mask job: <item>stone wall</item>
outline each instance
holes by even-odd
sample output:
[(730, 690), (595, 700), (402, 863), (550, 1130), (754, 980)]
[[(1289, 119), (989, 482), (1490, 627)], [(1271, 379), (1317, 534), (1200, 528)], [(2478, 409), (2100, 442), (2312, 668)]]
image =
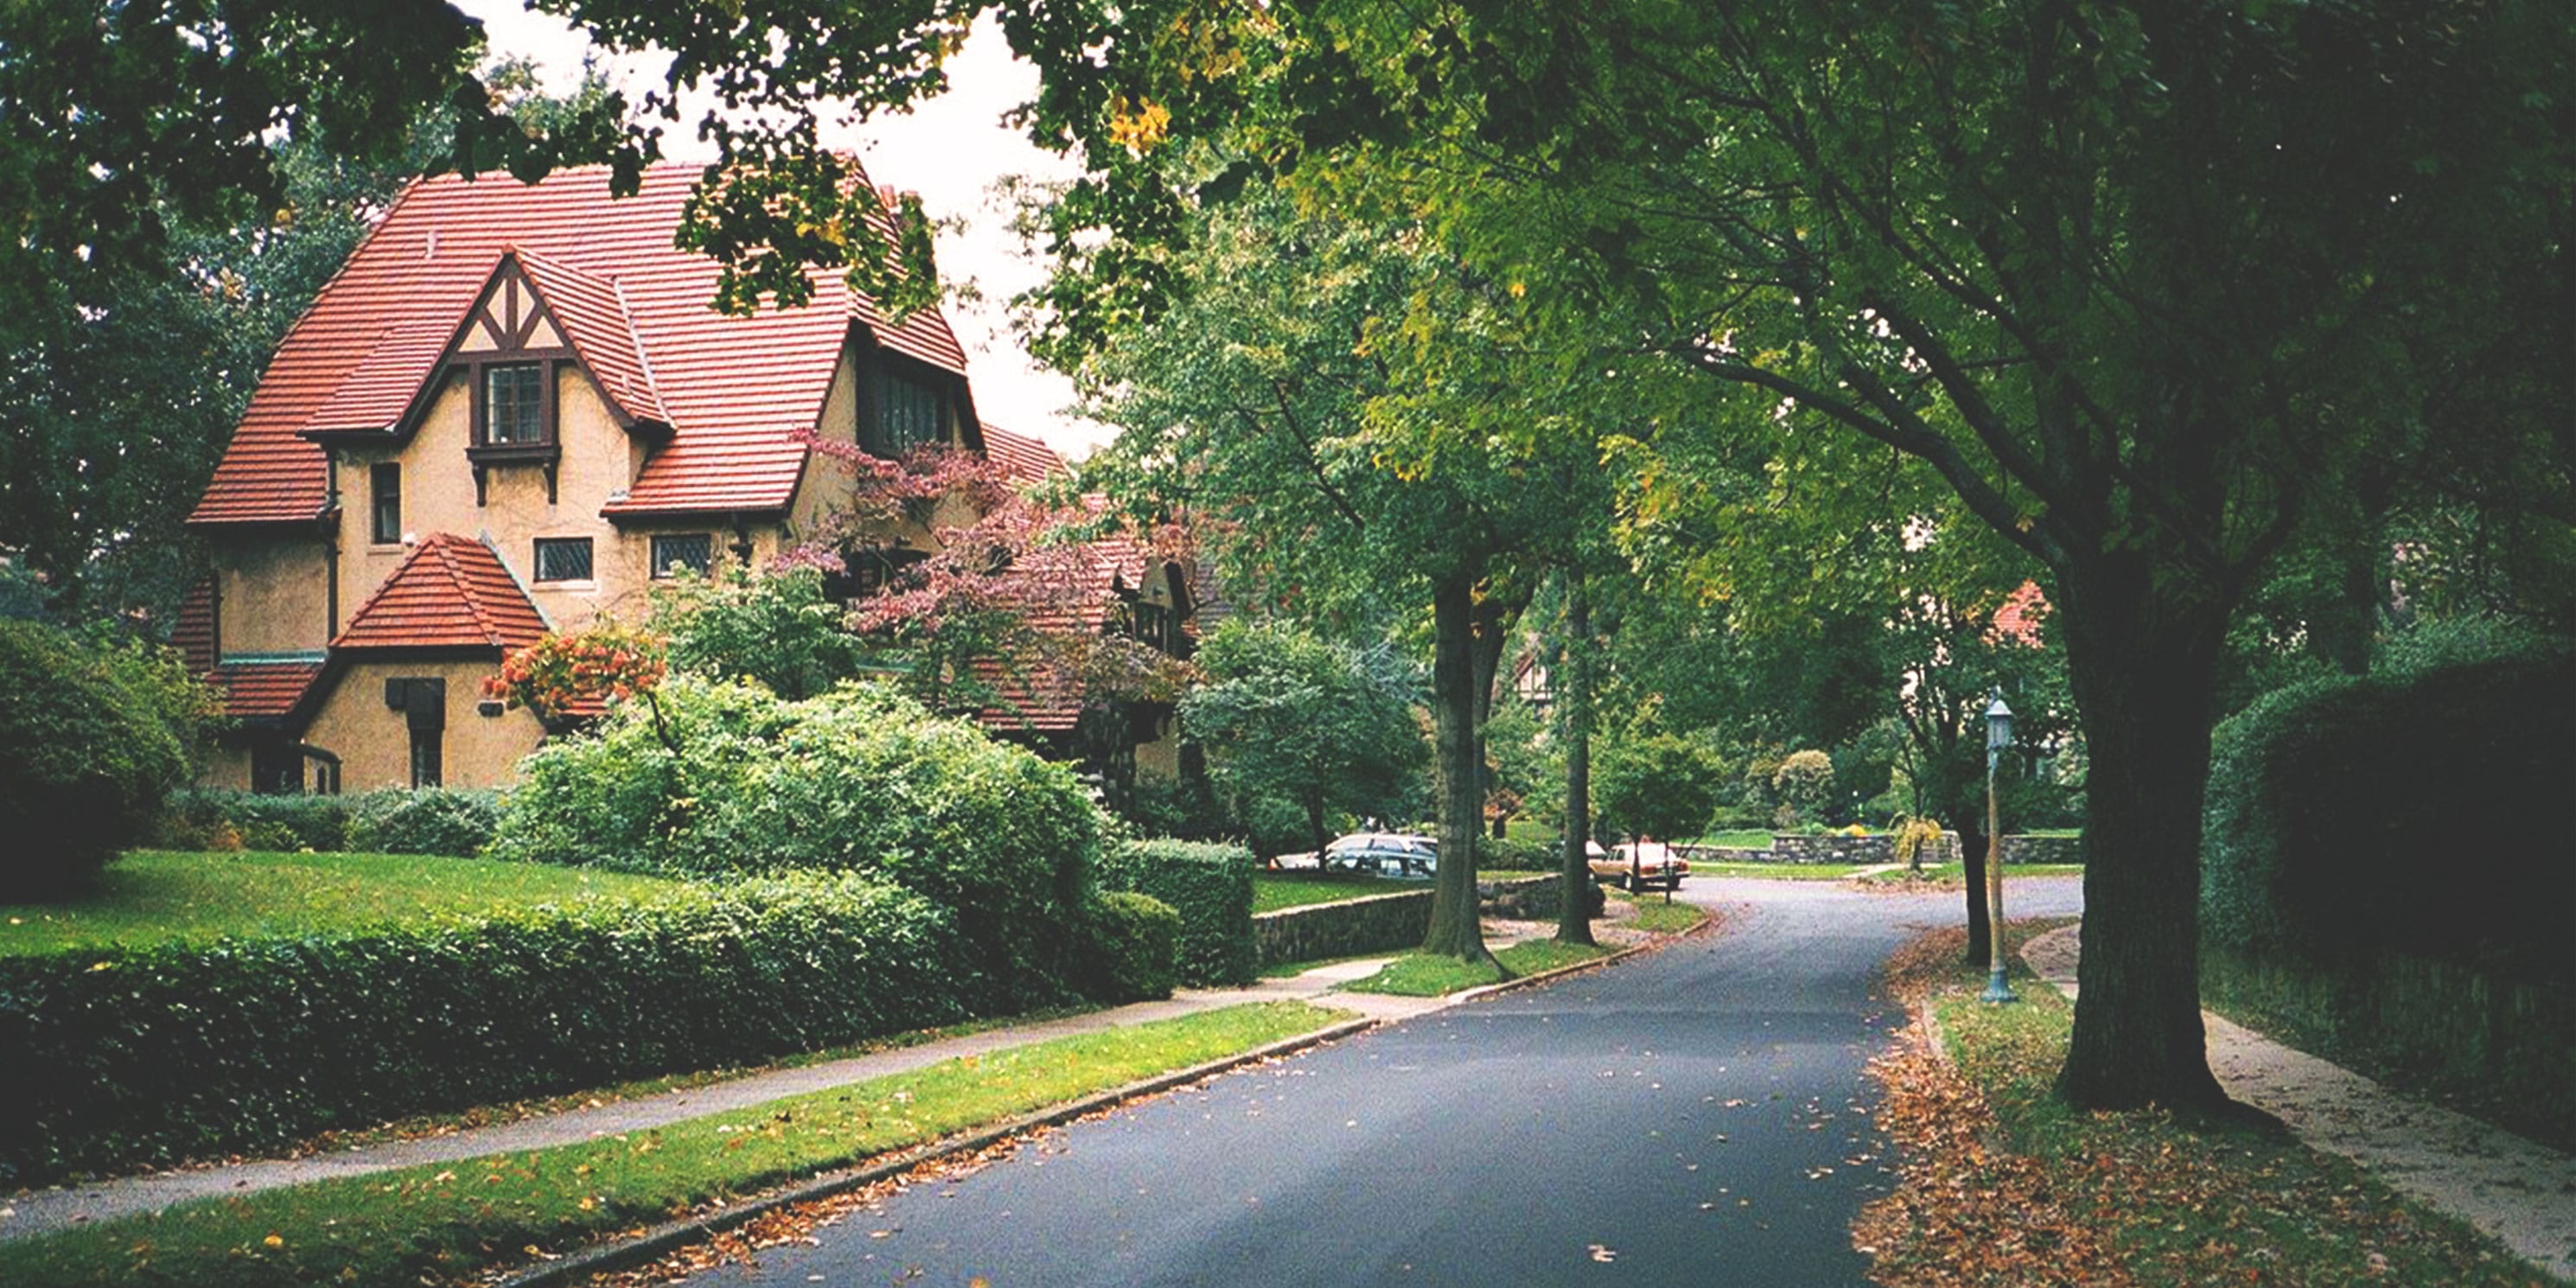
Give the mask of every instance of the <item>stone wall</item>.
[[(1374, 953), (1411, 951), (1424, 940), (1434, 894), (1428, 885), (1420, 889), (1263, 913), (1253, 917), (1259, 967), (1288, 962), (1323, 960)], [(1488, 909), (1502, 908), (1518, 916), (1553, 917), (1557, 877), (1545, 876), (1479, 884), (1480, 902)]]

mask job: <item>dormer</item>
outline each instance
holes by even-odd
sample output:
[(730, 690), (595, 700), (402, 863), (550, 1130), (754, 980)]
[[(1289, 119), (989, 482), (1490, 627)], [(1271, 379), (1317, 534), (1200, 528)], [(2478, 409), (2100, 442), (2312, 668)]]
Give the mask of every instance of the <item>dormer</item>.
[(513, 254), (503, 256), (484, 292), (463, 323), (443, 366), (447, 374), (463, 374), (471, 399), (471, 440), (466, 453), (476, 468), (478, 485), (485, 470), (496, 465), (539, 464), (551, 469), (560, 458), (556, 390), (561, 366), (576, 359), (571, 343)]
[(873, 455), (890, 460), (924, 444), (950, 444), (981, 451), (982, 444), (967, 382), (961, 375), (879, 344), (866, 354), (861, 366), (861, 395), (857, 409), (856, 439), (861, 447)]

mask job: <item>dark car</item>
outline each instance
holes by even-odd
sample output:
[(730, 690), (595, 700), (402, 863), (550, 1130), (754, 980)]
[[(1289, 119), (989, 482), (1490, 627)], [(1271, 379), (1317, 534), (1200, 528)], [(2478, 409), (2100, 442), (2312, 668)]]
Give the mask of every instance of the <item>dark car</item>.
[(1330, 843), (1322, 854), (1321, 866), (1328, 871), (1341, 871), (1399, 879), (1428, 880), (1435, 876), (1438, 862), (1437, 838), (1405, 833), (1366, 832), (1347, 835)]

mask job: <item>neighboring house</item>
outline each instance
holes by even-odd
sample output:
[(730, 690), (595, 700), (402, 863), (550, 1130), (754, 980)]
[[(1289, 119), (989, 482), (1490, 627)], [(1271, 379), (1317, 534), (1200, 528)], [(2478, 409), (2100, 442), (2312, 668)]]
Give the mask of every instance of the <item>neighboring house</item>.
[(852, 465), (810, 444), (818, 436), (888, 456), (927, 442), (985, 451), (960, 346), (936, 310), (894, 324), (834, 275), (818, 274), (812, 303), (738, 318), (713, 311), (717, 265), (671, 246), (697, 166), (652, 167), (635, 197), (611, 200), (604, 170), (579, 168), (528, 186), (500, 177), (431, 179), (409, 187), (283, 341), (189, 524), (208, 544), (215, 570), (184, 610), (178, 641), (223, 693), (236, 724), (207, 774), (211, 784), (272, 791), (505, 783), (546, 732), (532, 715), (482, 700), (481, 684), (508, 650), (607, 612), (640, 617), (649, 585), (675, 568), (767, 560), (852, 496)]

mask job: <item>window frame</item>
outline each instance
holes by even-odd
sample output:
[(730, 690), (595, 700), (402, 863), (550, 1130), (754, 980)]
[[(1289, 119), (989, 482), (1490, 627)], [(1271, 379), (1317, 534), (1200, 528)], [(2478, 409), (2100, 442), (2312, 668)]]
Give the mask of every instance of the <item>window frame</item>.
[[(963, 412), (957, 378), (951, 374), (929, 365), (881, 351), (864, 368), (864, 388), (860, 391), (856, 437), (862, 449), (880, 458), (895, 459), (919, 446), (950, 443)], [(934, 424), (927, 436), (898, 443), (889, 435), (889, 397), (897, 383), (922, 391), (934, 405)]]
[[(594, 584), (596, 580), (596, 542), (591, 536), (533, 537), (531, 545), (530, 583), (540, 586), (561, 586)], [(583, 574), (576, 577), (548, 576), (548, 548), (567, 550), (576, 547), (583, 551)]]
[(403, 537), (401, 467), (399, 460), (372, 463), (369, 468), (369, 518), (371, 543), (380, 546), (400, 545)]
[[(700, 577), (711, 575), (715, 562), (715, 538), (711, 532), (655, 533), (648, 536), (649, 578), (655, 580), (671, 579), (670, 567), (674, 564), (684, 564)], [(679, 559), (665, 559), (663, 552), (663, 542), (693, 541), (701, 543), (702, 555), (699, 562), (693, 563)]]
[[(519, 353), (471, 363), (473, 384), (474, 446), (495, 451), (538, 451), (552, 448), (557, 440), (555, 399), (557, 362)], [(534, 400), (535, 437), (496, 438), (493, 434), (496, 405), (494, 382), (499, 376), (524, 374), (530, 378), (525, 398)], [(524, 399), (512, 398), (516, 408)]]

